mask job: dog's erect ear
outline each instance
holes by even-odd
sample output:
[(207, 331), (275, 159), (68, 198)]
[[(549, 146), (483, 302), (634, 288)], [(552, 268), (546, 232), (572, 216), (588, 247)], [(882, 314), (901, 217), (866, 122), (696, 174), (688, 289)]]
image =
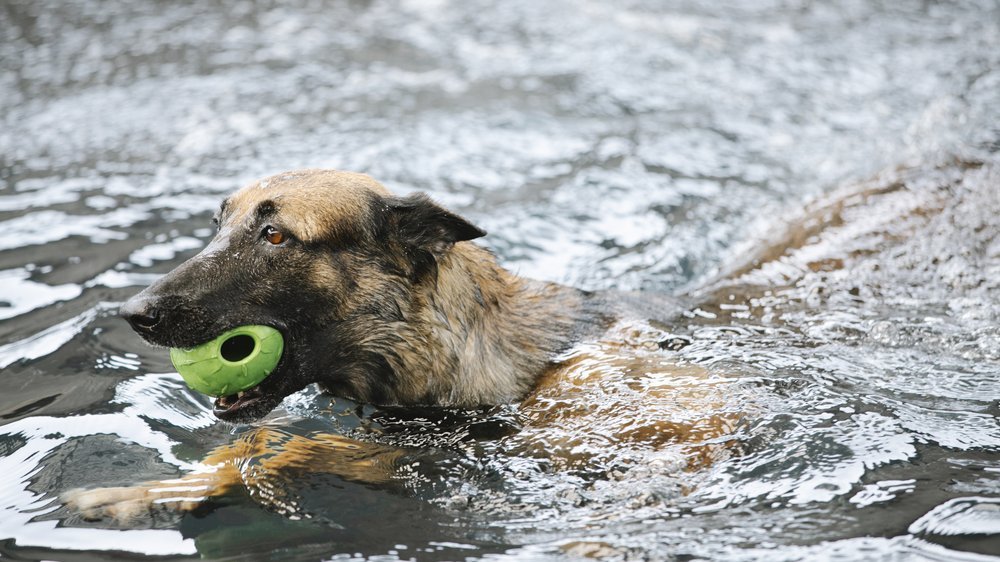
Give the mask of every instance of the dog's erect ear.
[(404, 243), (426, 250), (436, 255), (440, 254), (457, 242), (483, 237), (487, 233), (459, 216), (441, 207), (423, 193), (416, 193), (403, 197), (393, 197), (388, 200), (388, 210), (394, 218), (398, 234)]

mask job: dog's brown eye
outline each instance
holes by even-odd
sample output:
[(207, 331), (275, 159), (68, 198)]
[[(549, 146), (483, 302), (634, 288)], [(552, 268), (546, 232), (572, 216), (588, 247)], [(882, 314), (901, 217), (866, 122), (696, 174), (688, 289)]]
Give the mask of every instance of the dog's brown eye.
[(278, 245), (282, 243), (285, 239), (284, 233), (278, 230), (271, 226), (267, 226), (264, 230), (263, 236), (270, 244), (274, 245)]

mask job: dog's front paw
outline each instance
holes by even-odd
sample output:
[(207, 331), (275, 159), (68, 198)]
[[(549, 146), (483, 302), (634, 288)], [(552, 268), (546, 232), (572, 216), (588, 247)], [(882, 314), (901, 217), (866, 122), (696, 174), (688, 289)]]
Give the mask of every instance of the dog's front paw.
[(128, 524), (144, 517), (151, 516), (156, 509), (164, 508), (176, 511), (190, 511), (199, 505), (204, 498), (196, 494), (182, 493), (193, 491), (169, 482), (160, 482), (151, 484), (128, 487), (119, 487), (88, 489), (75, 489), (65, 492), (60, 498), (69, 509), (78, 513), (86, 520), (91, 521), (110, 519), (119, 524)]
[(80, 514), (85, 520), (94, 521), (105, 519), (112, 519), (119, 523), (128, 523), (151, 511), (152, 499), (148, 493), (148, 488), (141, 487), (126, 487), (87, 489), (76, 489), (65, 492), (62, 496), (63, 503), (71, 510)]

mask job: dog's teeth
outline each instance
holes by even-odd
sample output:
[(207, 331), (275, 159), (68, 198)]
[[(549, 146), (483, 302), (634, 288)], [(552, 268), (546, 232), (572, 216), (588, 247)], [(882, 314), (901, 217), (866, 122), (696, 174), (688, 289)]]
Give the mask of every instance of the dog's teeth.
[(237, 393), (237, 398), (238, 400), (243, 398), (245, 394), (245, 392), (243, 391), (241, 391)]

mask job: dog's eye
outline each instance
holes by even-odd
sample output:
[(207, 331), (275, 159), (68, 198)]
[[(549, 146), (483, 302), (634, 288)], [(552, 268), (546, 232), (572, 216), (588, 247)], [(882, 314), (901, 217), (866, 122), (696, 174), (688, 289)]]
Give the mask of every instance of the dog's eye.
[(274, 245), (278, 245), (282, 243), (285, 239), (284, 233), (271, 226), (266, 226), (263, 232), (263, 236), (270, 244)]

